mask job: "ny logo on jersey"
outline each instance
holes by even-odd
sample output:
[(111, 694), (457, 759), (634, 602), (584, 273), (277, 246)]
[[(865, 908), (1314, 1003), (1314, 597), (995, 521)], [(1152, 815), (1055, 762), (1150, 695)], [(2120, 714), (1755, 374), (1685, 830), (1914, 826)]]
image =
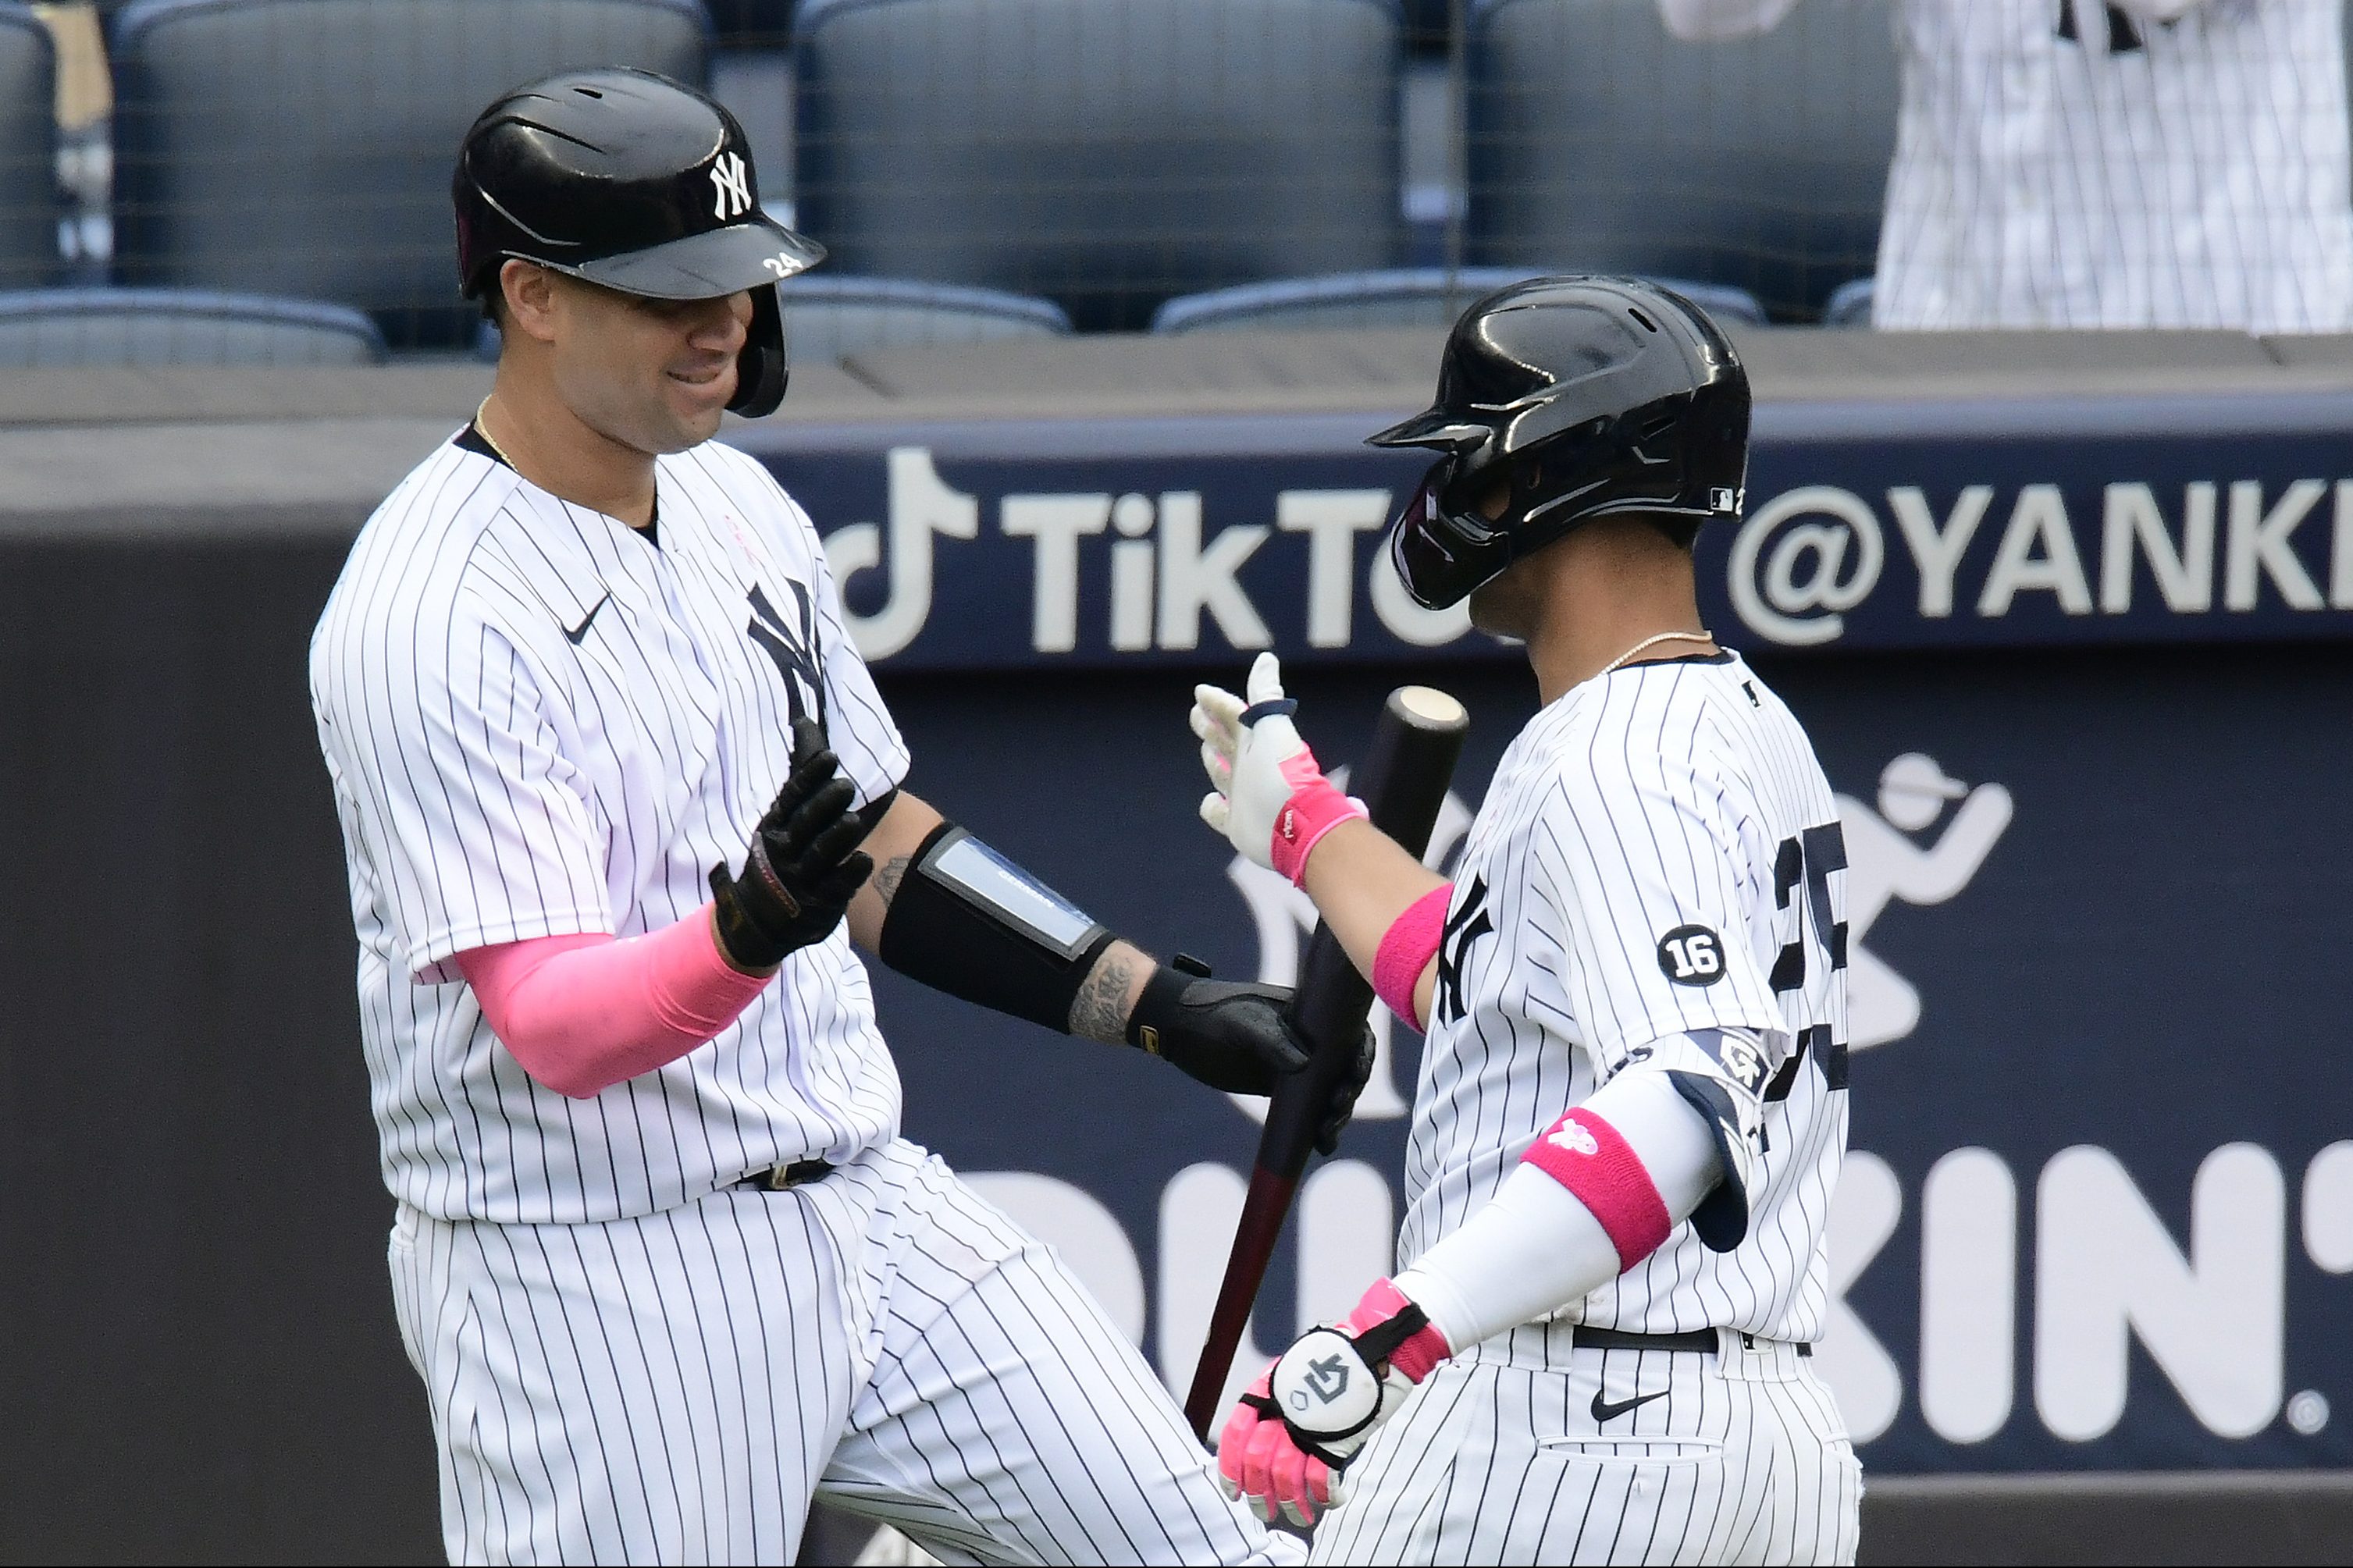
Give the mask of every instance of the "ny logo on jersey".
[(748, 167), (740, 153), (729, 152), (715, 160), (708, 174), (715, 190), (714, 216), (723, 222), (742, 216), (752, 205)]
[(1492, 934), (1493, 926), (1484, 906), (1488, 889), (1482, 876), (1473, 877), (1459, 911), (1449, 917), (1441, 942), (1433, 1012), (1433, 1022), (1458, 1022), (1464, 1015), (1461, 975), (1471, 945), (1482, 936)]
[(827, 723), (825, 689), (821, 668), (816, 657), (812, 605), (807, 589), (796, 580), (786, 583), (798, 609), (798, 630), (788, 626), (756, 584), (748, 595), (752, 616), (745, 628), (749, 637), (767, 652), (783, 679), (790, 717), (795, 721), (813, 715), (821, 728)]

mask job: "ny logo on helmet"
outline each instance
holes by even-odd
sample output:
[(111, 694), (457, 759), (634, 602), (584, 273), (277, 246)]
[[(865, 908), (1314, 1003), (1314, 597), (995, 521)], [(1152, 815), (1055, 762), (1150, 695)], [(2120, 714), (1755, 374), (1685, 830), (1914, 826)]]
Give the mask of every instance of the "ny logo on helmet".
[(741, 216), (751, 207), (748, 167), (740, 153), (729, 152), (715, 160), (709, 173), (715, 190), (714, 216), (723, 221)]

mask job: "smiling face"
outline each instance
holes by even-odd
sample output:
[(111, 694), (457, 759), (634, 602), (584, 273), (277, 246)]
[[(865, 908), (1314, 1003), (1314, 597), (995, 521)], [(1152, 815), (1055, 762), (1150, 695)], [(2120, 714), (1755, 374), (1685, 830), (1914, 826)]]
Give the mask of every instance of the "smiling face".
[(531, 354), (563, 403), (585, 425), (611, 442), (650, 457), (684, 451), (713, 437), (736, 387), (738, 357), (745, 343), (754, 310), (749, 292), (701, 300), (659, 300), (629, 296), (520, 261), (509, 260), (501, 269), (505, 332), (532, 340)]

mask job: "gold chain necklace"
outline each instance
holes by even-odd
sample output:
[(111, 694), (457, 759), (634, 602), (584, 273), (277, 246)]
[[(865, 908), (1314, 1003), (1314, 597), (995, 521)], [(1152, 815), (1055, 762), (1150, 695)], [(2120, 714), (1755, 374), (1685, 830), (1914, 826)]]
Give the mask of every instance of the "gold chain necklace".
[[(501, 460), (520, 477), (520, 468), (490, 434), (483, 423), (482, 416), (489, 400), (487, 395), (479, 405), (471, 426)], [(657, 495), (654, 512), (649, 515), (648, 525), (629, 525), (638, 528), (650, 527), (658, 517), (658, 499)]]
[(483, 415), (489, 400), (487, 395), (478, 407), (472, 422), (476, 431), (503, 463), (519, 474), (519, 468), (494, 438), (490, 436), (483, 420)]
[(1672, 640), (1681, 640), (1714, 642), (1712, 633), (1704, 628), (1696, 633), (1671, 631), (1655, 635), (1637, 644), (1606, 666), (1600, 673), (1606, 675), (1618, 670), (1637, 656), (1656, 645)]

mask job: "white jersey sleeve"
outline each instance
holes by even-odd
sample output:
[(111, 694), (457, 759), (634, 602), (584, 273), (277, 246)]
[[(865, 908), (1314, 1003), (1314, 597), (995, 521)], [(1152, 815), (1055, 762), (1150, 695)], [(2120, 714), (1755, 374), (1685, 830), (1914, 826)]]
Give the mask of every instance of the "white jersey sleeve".
[(443, 962), (467, 949), (550, 935), (610, 931), (600, 830), (543, 705), (540, 679), (470, 587), (460, 587), (438, 638), (418, 637), (396, 679), (388, 669), (369, 700), (339, 706), (332, 760), (348, 787), (375, 805), (375, 829), (364, 842), (384, 861), (374, 868), (396, 944), (413, 977), (427, 982), (454, 978)]
[(1787, 1027), (1768, 978), (1770, 932), (1752, 931), (1741, 887), (1757, 881), (1740, 827), (1722, 796), (1684, 761), (1615, 754), (1565, 760), (1529, 837), (1531, 882), (1539, 905), (1556, 912), (1565, 926), (1563, 989), (1599, 1078), (1607, 1078), (1636, 1050), (1665, 1037), (1705, 1029), (1781, 1030)]

